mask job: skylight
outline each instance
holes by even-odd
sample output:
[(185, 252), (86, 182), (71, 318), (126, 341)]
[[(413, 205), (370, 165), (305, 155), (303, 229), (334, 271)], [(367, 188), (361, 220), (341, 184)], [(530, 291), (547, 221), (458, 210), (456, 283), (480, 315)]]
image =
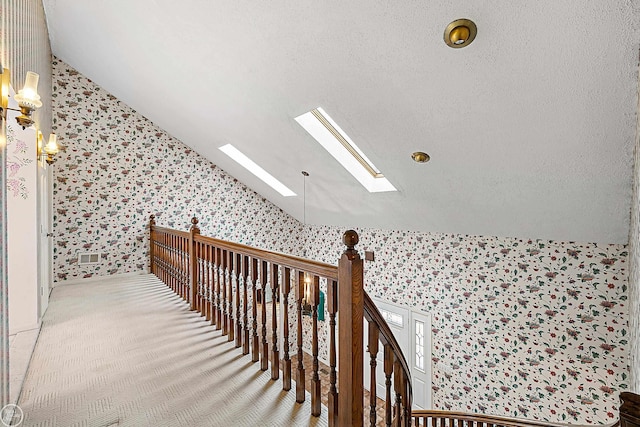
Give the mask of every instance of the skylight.
[(339, 126), (331, 118), (322, 108), (319, 107), (295, 118), (297, 122), (370, 192), (398, 191), (384, 176)]
[(239, 164), (245, 168), (272, 188), (285, 197), (296, 196), (296, 194), (291, 190), (270, 174), (240, 151), (231, 144), (227, 144), (218, 148)]

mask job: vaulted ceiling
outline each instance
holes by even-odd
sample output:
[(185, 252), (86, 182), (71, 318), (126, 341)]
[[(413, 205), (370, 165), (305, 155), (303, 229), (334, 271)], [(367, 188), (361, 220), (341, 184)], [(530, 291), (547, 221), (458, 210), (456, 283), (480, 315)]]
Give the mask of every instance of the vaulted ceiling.
[[(636, 121), (640, 33), (640, 5), (636, 0), (443, 1), (284, 1), (108, 0), (44, 0), (53, 53), (195, 150), (298, 219), (303, 220), (303, 170), (307, 171), (307, 223), (592, 242), (627, 243)], [(369, 193), (294, 121), (294, 117), (321, 106), (346, 132), (399, 191), (388, 193)], [(296, 197), (283, 197), (217, 150), (229, 142), (297, 193)], [(479, 29), (475, 42), (461, 50), (446, 46), (442, 35), (448, 23), (459, 18), (471, 18)], [(409, 155), (418, 150), (431, 154), (430, 163), (415, 164)]]

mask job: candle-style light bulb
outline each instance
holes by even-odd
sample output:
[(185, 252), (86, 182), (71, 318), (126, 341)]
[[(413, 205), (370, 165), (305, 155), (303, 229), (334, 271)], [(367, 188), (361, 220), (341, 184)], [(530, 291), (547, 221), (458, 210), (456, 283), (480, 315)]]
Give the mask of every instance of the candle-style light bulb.
[(33, 108), (31, 109), (39, 108), (42, 106), (42, 102), (40, 101), (40, 97), (37, 92), (37, 88), (39, 79), (39, 75), (34, 72), (28, 71), (26, 75), (25, 84), (24, 86), (15, 97), (16, 100), (21, 107), (26, 106)]
[(43, 150), (46, 155), (46, 159), (45, 159), (48, 164), (53, 164), (55, 160), (54, 157), (59, 153), (59, 147), (57, 143), (57, 137), (53, 132), (50, 136), (48, 141)]
[(46, 154), (55, 155), (59, 152), (59, 148), (57, 142), (57, 137), (56, 135), (52, 133), (49, 138), (48, 142), (45, 147), (44, 149)]

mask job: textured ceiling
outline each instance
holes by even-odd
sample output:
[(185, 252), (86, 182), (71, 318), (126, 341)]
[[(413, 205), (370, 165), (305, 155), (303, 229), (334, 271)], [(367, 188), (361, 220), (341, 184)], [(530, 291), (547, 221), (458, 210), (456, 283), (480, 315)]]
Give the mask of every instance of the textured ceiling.
[[(497, 0), (444, 2), (334, 1), (276, 1), (44, 0), (54, 54), (296, 218), (303, 219), (301, 170), (307, 170), (307, 223), (595, 242), (627, 243), (628, 235), (637, 104), (640, 5), (632, 0), (548, 0), (529, 2)], [(296, 123), (293, 118), (318, 106), (324, 108), (400, 191), (370, 194)], [(300, 195), (285, 199), (222, 154), (217, 147), (230, 142)], [(478, 26), (478, 37), (467, 49), (450, 49), (443, 41), (444, 27), (456, 18), (471, 18)], [(418, 149), (429, 153), (433, 160), (421, 166), (409, 158)]]

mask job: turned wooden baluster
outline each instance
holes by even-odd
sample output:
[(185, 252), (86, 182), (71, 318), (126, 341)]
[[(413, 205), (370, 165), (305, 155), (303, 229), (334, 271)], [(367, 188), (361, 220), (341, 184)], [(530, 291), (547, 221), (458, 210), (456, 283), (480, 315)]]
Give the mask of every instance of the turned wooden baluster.
[[(410, 383), (410, 377), (407, 377), (407, 373), (403, 370), (403, 394), (402, 398), (403, 402), (403, 421), (405, 427), (411, 427), (411, 411), (410, 409), (412, 404), (411, 397), (409, 393)], [(470, 425), (468, 422), (468, 427), (473, 427), (473, 422), (470, 422)], [(462, 421), (459, 422), (460, 427), (462, 427)]]
[(229, 318), (228, 341), (234, 341), (235, 333), (235, 325), (234, 302), (234, 279), (237, 278), (235, 271), (236, 269), (234, 265), (234, 255), (230, 250), (228, 253), (228, 299), (228, 312)]
[(156, 223), (155, 220), (155, 215), (150, 215), (149, 224), (149, 239), (150, 245), (149, 250), (150, 262), (149, 269), (150, 273), (157, 275), (156, 269), (155, 256), (154, 257), (155, 251), (155, 244), (154, 227)]
[(330, 385), (328, 397), (328, 421), (330, 427), (334, 427), (338, 425), (338, 395), (336, 385), (337, 376), (336, 367), (336, 313), (338, 308), (337, 281), (333, 280), (328, 280), (327, 287), (327, 307), (329, 316), (330, 338), (329, 358), (330, 366)]
[(184, 251), (188, 249), (184, 238), (178, 237), (179, 250), (176, 252), (177, 270), (177, 275), (180, 286), (182, 299), (189, 303), (188, 288), (188, 284), (186, 280), (186, 272), (188, 268), (188, 259), (184, 255)]
[(196, 310), (202, 315), (204, 315), (204, 288), (203, 273), (202, 250), (202, 245), (198, 242), (194, 242), (195, 247), (196, 261), (196, 291), (197, 298), (196, 305)]
[(171, 251), (172, 265), (172, 270), (177, 291), (178, 295), (183, 299), (184, 299), (182, 279), (180, 272), (181, 268), (181, 258), (179, 254), (182, 247), (182, 239), (176, 236), (172, 236), (172, 242), (173, 240), (172, 248), (175, 248)]
[(220, 275), (222, 281), (220, 285), (221, 289), (221, 296), (222, 318), (222, 334), (227, 336), (229, 332), (228, 323), (228, 310), (227, 299), (227, 277), (228, 255), (228, 251), (222, 249), (222, 269)]
[(258, 334), (257, 311), (257, 295), (258, 273), (258, 259), (252, 258), (251, 270), (252, 290), (252, 362), (257, 362), (259, 359), (259, 341)]
[(222, 326), (221, 293), (221, 263), (222, 265), (221, 248), (215, 248), (214, 253), (214, 261), (215, 283), (214, 299), (215, 299), (215, 317), (216, 330), (221, 330)]
[(343, 234), (343, 242), (347, 247), (339, 261), (338, 273), (339, 277), (339, 296), (338, 300), (339, 334), (340, 343), (338, 380), (339, 388), (339, 426), (346, 426), (361, 427), (363, 423), (363, 396), (364, 392), (363, 381), (363, 326), (364, 304), (363, 275), (363, 262), (355, 246), (359, 240), (357, 232), (350, 230)]
[(205, 255), (206, 277), (206, 319), (213, 324), (213, 287), (212, 252), (212, 248), (208, 243), (205, 247)]
[(235, 263), (235, 281), (236, 285), (235, 298), (236, 306), (235, 313), (236, 330), (235, 343), (235, 347), (238, 348), (242, 346), (242, 330), (240, 304), (241, 300), (240, 285), (240, 281), (242, 265), (242, 255), (237, 252)]
[(312, 411), (312, 416), (319, 416), (321, 412), (321, 382), (319, 377), (318, 344), (318, 307), (320, 302), (319, 277), (314, 275), (311, 290), (312, 321), (312, 344), (313, 366), (313, 371), (311, 383)]
[(171, 267), (171, 252), (169, 247), (170, 241), (169, 235), (163, 234), (163, 239), (165, 244), (164, 251), (164, 265), (165, 275), (167, 279), (167, 282), (172, 290), (177, 293), (173, 279)]
[(199, 297), (200, 305), (200, 311), (206, 320), (208, 320), (207, 315), (207, 303), (206, 305), (207, 297), (206, 256), (205, 247), (203, 243), (199, 242), (197, 244), (198, 247), (199, 261), (200, 268), (199, 266), (200, 298)]
[(210, 245), (211, 278), (211, 324), (216, 326), (217, 330), (217, 316), (216, 287), (217, 275), (216, 252), (216, 248)]
[(171, 288), (171, 285), (167, 273), (167, 269), (166, 258), (167, 260), (166, 251), (166, 237), (163, 233), (159, 238), (160, 242), (160, 266), (159, 264), (160, 269), (161, 277), (164, 283)]
[(188, 288), (188, 284), (186, 280), (186, 272), (188, 268), (188, 259), (184, 255), (184, 251), (188, 249), (184, 238), (178, 237), (179, 250), (176, 251), (177, 271), (176, 271), (181, 292), (182, 299), (189, 303)]
[(279, 352), (277, 330), (278, 321), (277, 312), (278, 289), (279, 271), (279, 267), (277, 264), (271, 263), (270, 272), (270, 281), (272, 296), (272, 344), (271, 359), (272, 363), (271, 368), (271, 379), (276, 381), (279, 377)]
[(303, 345), (302, 312), (302, 302), (304, 295), (304, 279), (305, 273), (299, 270), (297, 276), (297, 281), (295, 285), (296, 294), (295, 294), (297, 305), (297, 348), (298, 346), (297, 357), (296, 384), (296, 402), (301, 403), (305, 401), (305, 371), (303, 363)]
[(392, 423), (392, 408), (393, 404), (391, 398), (392, 400), (391, 389), (392, 383), (391, 379), (393, 371), (393, 366), (394, 358), (392, 348), (390, 344), (384, 344), (384, 361), (385, 385), (386, 390), (385, 405), (385, 423), (387, 427), (391, 427)]
[(368, 351), (370, 354), (370, 388), (369, 386), (370, 394), (370, 412), (369, 410), (370, 426), (372, 427), (376, 427), (376, 407), (377, 401), (376, 388), (376, 382), (377, 354), (379, 350), (379, 328), (373, 321), (368, 323), (369, 328), (368, 341)]
[(174, 292), (176, 292), (182, 298), (181, 287), (179, 282), (178, 271), (179, 260), (177, 254), (179, 242), (178, 238), (175, 236), (169, 236), (168, 239), (171, 246), (168, 251), (169, 263), (170, 274), (172, 278), (173, 286), (175, 288)]
[(287, 391), (291, 389), (291, 363), (289, 351), (289, 318), (288, 303), (291, 281), (291, 269), (285, 266), (283, 274), (282, 288), (283, 304), (282, 303), (283, 311), (283, 345), (284, 349), (283, 370), (283, 390)]
[(175, 261), (175, 256), (176, 246), (173, 245), (177, 243), (175, 236), (170, 236), (165, 234), (165, 238), (168, 246), (166, 250), (167, 272), (170, 279), (171, 287), (174, 292), (180, 296), (181, 296), (176, 277), (174, 264), (176, 260)]
[(249, 354), (250, 344), (250, 328), (248, 322), (248, 289), (249, 267), (249, 257), (244, 255), (242, 266), (243, 288), (243, 324), (244, 328), (243, 337), (243, 355)]
[(402, 393), (404, 388), (404, 377), (401, 364), (398, 358), (395, 358), (394, 363), (394, 390), (396, 395), (395, 402), (395, 409), (394, 414), (396, 427), (402, 427), (403, 423), (402, 422), (403, 413), (402, 404)]
[(170, 246), (171, 241), (170, 236), (164, 234), (163, 238), (165, 242), (164, 255), (164, 262), (165, 274), (167, 278), (169, 284), (174, 293), (178, 294), (175, 284), (171, 263), (171, 250)]
[(269, 358), (267, 336), (266, 317), (267, 313), (266, 308), (267, 275), (267, 261), (261, 261), (261, 272), (260, 277), (262, 294), (261, 303), (261, 316), (262, 332), (261, 337), (262, 337), (261, 360), (261, 370), (266, 371), (268, 368), (268, 356)]
[(178, 294), (184, 301), (184, 284), (182, 281), (182, 258), (181, 254), (182, 250), (182, 238), (174, 235), (175, 245), (176, 243), (175, 249), (173, 252), (173, 271), (175, 276), (176, 284), (178, 290)]

